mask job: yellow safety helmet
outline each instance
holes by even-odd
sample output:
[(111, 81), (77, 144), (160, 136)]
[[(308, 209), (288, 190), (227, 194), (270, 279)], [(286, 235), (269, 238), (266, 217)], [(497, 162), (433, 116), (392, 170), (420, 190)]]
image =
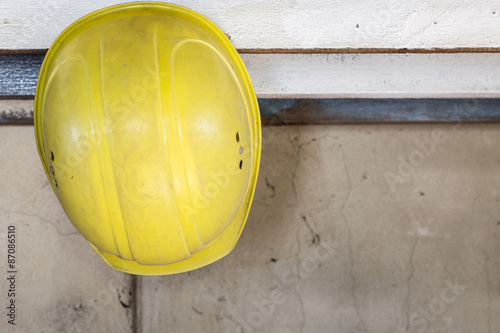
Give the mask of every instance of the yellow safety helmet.
[(63, 31), (50, 48), (43, 63), (37, 85), (35, 101), (35, 133), (39, 155), (54, 192), (72, 223), (104, 260), (116, 270), (139, 275), (155, 275), (181, 273), (204, 266), (221, 258), (231, 251), (238, 239), (247, 218), (256, 184), (260, 157), (261, 139), (259, 109), (249, 76), (237, 52), (223, 32), (202, 15), (180, 6), (155, 2), (137, 2), (117, 5), (99, 10), (80, 19)]

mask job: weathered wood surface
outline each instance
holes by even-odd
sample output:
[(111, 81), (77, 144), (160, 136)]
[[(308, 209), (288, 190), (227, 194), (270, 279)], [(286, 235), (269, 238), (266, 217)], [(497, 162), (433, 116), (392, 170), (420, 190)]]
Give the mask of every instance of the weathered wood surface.
[[(421, 49), (444, 48), (483, 48), (500, 47), (500, 1), (496, 0), (436, 0), (423, 2), (416, 0), (364, 0), (360, 1), (286, 0), (281, 1), (265, 0), (246, 1), (208, 0), (201, 1), (175, 0), (173, 2), (190, 8), (206, 16), (228, 34), (238, 49), (267, 49), (272, 48), (299, 49), (323, 48), (334, 49), (359, 48), (400, 48)], [(28, 2), (24, 0), (1, 0), (0, 5), (0, 49), (47, 49), (63, 29), (79, 18), (97, 9), (127, 1), (107, 0), (72, 1), (68, 0), (38, 0)]]

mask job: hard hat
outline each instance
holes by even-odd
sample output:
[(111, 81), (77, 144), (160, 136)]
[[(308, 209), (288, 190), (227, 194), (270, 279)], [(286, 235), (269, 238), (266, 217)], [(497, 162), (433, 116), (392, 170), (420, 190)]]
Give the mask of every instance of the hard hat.
[(34, 110), (36, 142), (41, 161), (54, 192), (71, 222), (103, 259), (116, 270), (139, 275), (158, 275), (180, 273), (201, 267), (220, 259), (232, 250), (239, 237), (248, 215), (256, 184), (260, 157), (261, 141), (259, 109), (249, 76), (238, 54), (224, 33), (205, 17), (191, 10), (176, 5), (154, 2), (136, 2), (117, 5), (99, 10), (80, 19), (64, 30), (51, 46), (43, 63), (37, 85)]

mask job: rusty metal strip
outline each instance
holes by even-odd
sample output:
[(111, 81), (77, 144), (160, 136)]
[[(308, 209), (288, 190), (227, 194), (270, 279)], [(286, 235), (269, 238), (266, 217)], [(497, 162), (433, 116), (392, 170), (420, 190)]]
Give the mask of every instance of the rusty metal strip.
[[(274, 126), (320, 124), (356, 124), (379, 123), (418, 123), (441, 122), (500, 122), (500, 99), (259, 99), (262, 124), (266, 126)], [(0, 125), (15, 124), (33, 125), (33, 101), (10, 101), (0, 101)]]
[(45, 56), (44, 54), (0, 54), (0, 99), (22, 99), (33, 98), (35, 91), (37, 79), (41, 65)]
[(379, 123), (418, 123), (441, 122), (500, 122), (500, 99), (406, 99), (259, 99), (263, 124), (270, 126), (320, 124), (356, 124)]

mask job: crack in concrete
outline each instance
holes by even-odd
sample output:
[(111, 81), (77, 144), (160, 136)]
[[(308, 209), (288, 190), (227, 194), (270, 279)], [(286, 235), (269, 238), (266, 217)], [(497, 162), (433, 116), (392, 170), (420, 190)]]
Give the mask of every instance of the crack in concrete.
[(300, 158), (302, 150), (304, 146), (310, 145), (315, 142), (324, 139), (329, 135), (325, 135), (318, 138), (313, 138), (308, 141), (303, 143), (299, 143), (301, 135), (301, 132), (299, 128), (297, 135), (292, 138), (290, 133), (288, 136), (289, 141), (291, 145), (295, 152), (294, 156), (296, 160), (292, 170), (292, 175), (291, 180), (292, 190), (294, 194), (295, 201), (299, 200), (297, 199), (296, 183), (295, 185), (297, 175), (296, 173), (300, 162)]
[(296, 287), (294, 290), (294, 291), (299, 301), (300, 305), (301, 312), (302, 318), (301, 329), (300, 333), (304, 332), (305, 325), (306, 321), (306, 316), (305, 314), (303, 300), (300, 294), (297, 289)]
[(411, 291), (410, 284), (415, 272), (414, 261), (413, 263), (414, 258), (415, 250), (418, 244), (419, 237), (418, 236), (418, 231), (415, 236), (415, 240), (412, 246), (410, 251), (409, 258), (410, 273), (406, 281), (407, 289), (407, 295), (405, 303), (406, 303), (406, 321), (407, 319), (406, 328), (406, 332), (408, 332), (410, 328), (410, 305)]
[(358, 301), (355, 290), (356, 288), (356, 277), (354, 273), (354, 263), (352, 247), (352, 231), (344, 212), (345, 207), (349, 199), (352, 192), (352, 183), (350, 175), (348, 169), (345, 155), (345, 151), (343, 149), (341, 145), (340, 147), (344, 169), (347, 177), (349, 189), (345, 199), (341, 207), (340, 215), (343, 219), (345, 225), (348, 232), (348, 251), (350, 263), (350, 273), (352, 281), (351, 291), (351, 296), (353, 300), (355, 309), (357, 315), (364, 332), (368, 332), (367, 327), (362, 316), (358, 305)]
[(481, 198), (482, 197), (482, 193), (480, 193), (474, 197), (472, 205), (472, 208), (474, 215), (476, 211), (476, 204), (477, 200)]
[(192, 310), (199, 315), (203, 315), (203, 312), (199, 310), (195, 307), (193, 305)]
[[(300, 230), (300, 225), (297, 229), (296, 233), (297, 247), (297, 251), (295, 254), (296, 259), (297, 263), (297, 267), (300, 267), (300, 256), (299, 258), (301, 248), (300, 243), (300, 236), (299, 238)], [(300, 271), (299, 269), (298, 276), (301, 280)]]
[(352, 251), (352, 240), (351, 229), (345, 215), (342, 215), (348, 232), (348, 251), (350, 263), (350, 273), (352, 281), (351, 291), (351, 296), (353, 300), (356, 313), (363, 328), (363, 332), (368, 332), (366, 325), (362, 317), (358, 304), (358, 300), (356, 296), (355, 290), (356, 286), (356, 278), (354, 272), (354, 263)]
[(296, 162), (295, 163), (292, 170), (291, 182), (292, 190), (294, 194), (294, 198), (296, 202), (297, 200), (297, 194), (295, 182), (296, 180), (296, 173), (298, 166), (300, 162), (300, 155), (301, 147), (296, 144), (296, 140), (297, 142), (300, 135), (300, 130), (298, 136), (295, 137), (293, 141), (289, 134), (289, 141), (291, 145), (295, 151)]
[(488, 332), (491, 333), (492, 331), (491, 321), (492, 317), (491, 302), (491, 289), (490, 278), (489, 273), (490, 275), (489, 266), (489, 259), (486, 255), (486, 278), (487, 286), (488, 306)]
[(300, 234), (300, 225), (297, 229), (296, 233), (297, 247), (296, 258), (298, 271), (297, 274), (299, 281), (295, 287), (294, 292), (299, 301), (301, 308), (302, 319), (301, 328), (301, 332), (303, 332), (305, 325), (305, 321), (306, 319), (304, 310), (303, 305), (303, 301), (301, 296), (298, 291), (299, 284), (302, 279), (300, 267), (300, 249), (301, 251), (299, 232)]
[(66, 233), (60, 232), (58, 228), (53, 224), (55, 223), (46, 220), (41, 217), (42, 216), (32, 214), (28, 214), (23, 212), (15, 211), (10, 211), (8, 212), (3, 210), (1, 211), (7, 215), (14, 214), (16, 214), (24, 217), (33, 218), (39, 220), (41, 224), (48, 224), (52, 226), (59, 235), (63, 237), (68, 236), (79, 235), (78, 231), (70, 232)]
[(348, 201), (352, 191), (352, 184), (351, 179), (347, 166), (345, 155), (345, 153), (341, 145), (340, 147), (339, 147), (341, 151), (342, 159), (344, 167), (344, 171), (345, 171), (348, 182), (348, 188), (349, 186), (348, 192), (344, 201), (341, 206), (340, 215), (343, 216), (345, 207)]
[(307, 218), (306, 216), (301, 214), (301, 217), (305, 224), (309, 230), (312, 236), (311, 246), (315, 244), (316, 242), (319, 244), (321, 240), (320, 237), (320, 235), (314, 231), (307, 220)]
[(127, 309), (130, 308), (131, 304), (130, 299), (128, 304), (126, 303), (122, 300), (122, 296), (120, 292), (120, 289), (116, 289), (118, 297), (118, 300), (122, 307)]
[(265, 179), (266, 187), (271, 190), (272, 194), (271, 192), (270, 198), (273, 198), (275, 195), (275, 186), (270, 183), (267, 177)]

